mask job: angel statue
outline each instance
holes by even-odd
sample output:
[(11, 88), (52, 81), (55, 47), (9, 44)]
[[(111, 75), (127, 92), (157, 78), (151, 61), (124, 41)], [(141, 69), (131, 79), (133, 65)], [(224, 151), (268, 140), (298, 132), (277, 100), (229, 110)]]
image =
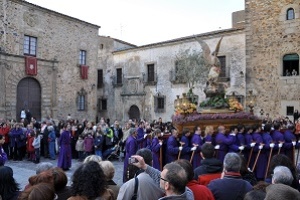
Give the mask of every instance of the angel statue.
[(221, 64), (217, 56), (219, 51), (221, 42), (223, 38), (223, 37), (219, 40), (215, 49), (212, 53), (209, 47), (204, 41), (199, 38), (195, 37), (195, 38), (201, 46), (202, 50), (203, 58), (210, 68), (210, 69), (208, 74), (207, 85), (204, 92), (205, 92), (207, 97), (209, 97), (220, 94), (225, 93), (225, 89), (227, 86), (226, 84), (219, 82), (218, 81), (219, 76), (221, 71)]

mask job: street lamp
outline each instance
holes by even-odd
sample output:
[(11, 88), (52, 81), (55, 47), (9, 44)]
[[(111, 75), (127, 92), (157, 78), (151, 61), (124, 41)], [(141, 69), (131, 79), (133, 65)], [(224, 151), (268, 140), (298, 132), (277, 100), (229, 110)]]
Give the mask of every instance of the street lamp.
[(253, 116), (254, 113), (254, 110), (253, 110), (255, 102), (255, 95), (254, 97), (253, 92), (251, 89), (249, 92), (248, 103), (248, 105), (246, 105), (250, 108), (250, 112)]

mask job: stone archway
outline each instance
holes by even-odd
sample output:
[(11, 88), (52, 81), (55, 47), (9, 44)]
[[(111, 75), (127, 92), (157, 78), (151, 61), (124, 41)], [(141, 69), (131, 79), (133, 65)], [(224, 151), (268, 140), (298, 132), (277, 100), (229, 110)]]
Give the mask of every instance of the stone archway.
[(140, 119), (140, 108), (139, 110), (138, 106), (134, 105), (132, 105), (129, 110), (128, 115), (129, 115), (129, 119), (133, 119), (132, 120), (136, 119), (138, 122)]
[(29, 110), (32, 116), (36, 117), (37, 120), (41, 120), (41, 87), (39, 82), (35, 79), (30, 77), (25, 77), (27, 78), (24, 78), (18, 83), (17, 88), (17, 94), (16, 119), (20, 120), (20, 113), (22, 109)]

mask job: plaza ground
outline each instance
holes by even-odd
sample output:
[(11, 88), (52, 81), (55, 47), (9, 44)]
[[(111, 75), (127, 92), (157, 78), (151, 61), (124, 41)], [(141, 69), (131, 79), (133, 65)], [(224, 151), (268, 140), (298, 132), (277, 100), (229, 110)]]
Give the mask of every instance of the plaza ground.
[[(8, 160), (5, 165), (11, 167), (13, 170), (15, 180), (20, 184), (20, 187), (22, 191), (24, 188), (28, 183), (28, 178), (36, 174), (36, 168), (37, 164), (35, 164), (32, 162), (24, 160), (22, 161), (16, 161)], [(119, 185), (121, 186), (123, 183), (123, 162), (121, 161), (115, 160), (117, 161), (112, 161), (115, 167), (115, 175), (113, 180)], [(81, 163), (76, 159), (72, 159), (72, 167), (67, 171), (66, 172), (68, 179), (68, 185), (71, 185), (71, 179), (73, 174), (76, 169)], [(53, 166), (57, 166), (57, 159), (53, 160), (41, 158), (41, 162), (49, 162), (53, 164)]]

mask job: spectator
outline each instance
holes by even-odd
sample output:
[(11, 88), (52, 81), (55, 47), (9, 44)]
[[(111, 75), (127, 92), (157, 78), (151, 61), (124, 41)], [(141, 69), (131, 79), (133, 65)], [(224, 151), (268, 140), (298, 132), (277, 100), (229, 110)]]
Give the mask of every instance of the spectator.
[(282, 199), (291, 200), (300, 200), (300, 196), (299, 191), (298, 191), (291, 187), (283, 184), (270, 184), (266, 189), (266, 196), (265, 200), (284, 200)]
[(260, 190), (251, 190), (253, 191), (249, 191), (248, 194), (247, 192), (244, 198), (244, 200), (264, 200), (266, 196), (266, 193)]
[(52, 185), (48, 183), (40, 183), (26, 189), (26, 190), (21, 193), (18, 199), (19, 200), (38, 200), (36, 199), (50, 200), (57, 199), (57, 197), (54, 190), (53, 185)]
[(277, 184), (279, 183), (284, 184), (290, 186), (291, 186), (292, 183), (294, 178), (293, 177), (292, 173), (291, 173), (290, 169), (284, 166), (278, 166), (273, 170), (274, 172), (272, 179), (272, 184)]
[(291, 187), (293, 187), (295, 189), (299, 190), (299, 180), (297, 174), (296, 169), (292, 162), (286, 155), (280, 154), (278, 155), (274, 155), (271, 160), (270, 162), (270, 166), (268, 172), (267, 178), (265, 181), (269, 183), (271, 183), (271, 177), (274, 173), (273, 169), (274, 170), (276, 166), (285, 166), (291, 170), (292, 174), (294, 179), (292, 184)]
[[(188, 188), (186, 187), (187, 181), (186, 173), (185, 172), (183, 168), (177, 164), (173, 162), (168, 164), (164, 166), (164, 168), (162, 172), (146, 164), (143, 158), (143, 157), (136, 155), (132, 156), (137, 159), (138, 162), (132, 164), (134, 165), (141, 169), (145, 170), (146, 173), (149, 174), (156, 184), (160, 186), (160, 188), (164, 190), (166, 194), (166, 197), (163, 197), (159, 199), (159, 200), (171, 198), (178, 199), (190, 200), (194, 200), (194, 196), (192, 191)], [(173, 197), (168, 197), (168, 196), (172, 196)]]
[(238, 154), (234, 153), (227, 153), (224, 159), (223, 166), (223, 176), (221, 179), (217, 179), (213, 180), (209, 183), (208, 187), (212, 192), (216, 200), (239, 199), (243, 199), (246, 193), (252, 190), (252, 185), (248, 182), (242, 179), (240, 172), (241, 166), (241, 160)]
[[(164, 194), (162, 190), (158, 187), (150, 176), (142, 170), (140, 170), (135, 166), (134, 165), (131, 169), (135, 175), (135, 176), (138, 180), (137, 181), (134, 177), (122, 185), (119, 192), (117, 200), (118, 198), (119, 200), (126, 199), (131, 199), (134, 194), (135, 186), (136, 183), (138, 188), (137, 193), (137, 199), (140, 200), (148, 199), (149, 200), (155, 200), (161, 198)], [(153, 161), (152, 156), (152, 152), (148, 149), (144, 148), (137, 151), (137, 155), (139, 155), (144, 158), (146, 164), (151, 165)]]
[(81, 165), (79, 168), (77, 168), (73, 175), (72, 180), (72, 187), (71, 185), (72, 192), (72, 196), (67, 200), (86, 199), (94, 199), (99, 198), (105, 200), (113, 200), (114, 198), (113, 190), (107, 189), (107, 184), (105, 180), (105, 176), (103, 171), (99, 164), (98, 163), (94, 161), (90, 161)]
[(102, 160), (103, 159), (99, 156), (95, 155), (91, 155), (87, 157), (86, 157), (83, 162), (84, 163), (91, 162), (89, 161), (94, 161), (100, 164)]
[(79, 161), (82, 161), (84, 158), (84, 141), (83, 136), (79, 136), (77, 142), (76, 140), (76, 144), (75, 148), (78, 153), (78, 157)]
[(109, 189), (111, 189), (113, 191), (115, 199), (117, 198), (120, 188), (113, 180), (115, 173), (115, 169), (113, 164), (109, 161), (103, 161), (99, 163), (104, 172), (106, 179), (107, 184)]
[(3, 200), (16, 200), (18, 197), (20, 192), (19, 191), (19, 185), (15, 180), (13, 177), (13, 169), (7, 166), (0, 166), (0, 196), (1, 196)]
[(42, 172), (50, 169), (53, 168), (53, 164), (49, 162), (42, 162), (38, 164), (36, 168), (36, 174), (40, 174)]
[(247, 166), (246, 160), (244, 156), (242, 155), (240, 155), (241, 160), (242, 162), (240, 171), (242, 178), (242, 179), (247, 181), (253, 186), (257, 184), (257, 181), (253, 172), (248, 169)]
[(5, 141), (5, 136), (1, 135), (0, 136), (0, 166), (3, 166), (7, 160), (7, 155), (2, 147)]
[(187, 175), (188, 180), (187, 187), (191, 189), (194, 195), (194, 199), (197, 200), (214, 200), (214, 197), (210, 190), (205, 186), (204, 185), (200, 185), (196, 180), (193, 180), (194, 175), (193, 168), (189, 161), (184, 159), (181, 159), (177, 161), (174, 161), (181, 166), (185, 171)]
[(222, 162), (220, 160), (213, 157), (215, 152), (214, 146), (210, 143), (204, 143), (201, 148), (201, 152), (200, 153), (203, 159), (201, 162), (201, 165), (194, 170), (194, 179), (197, 180), (198, 180), (199, 175), (207, 174), (220, 173), (222, 172), (223, 166)]
[(53, 168), (48, 171), (52, 172), (53, 178), (53, 182), (56, 195), (57, 193), (57, 199), (55, 200), (64, 200), (70, 197), (71, 195), (71, 190), (69, 186), (67, 186), (68, 180), (66, 173), (60, 168), (56, 167)]

